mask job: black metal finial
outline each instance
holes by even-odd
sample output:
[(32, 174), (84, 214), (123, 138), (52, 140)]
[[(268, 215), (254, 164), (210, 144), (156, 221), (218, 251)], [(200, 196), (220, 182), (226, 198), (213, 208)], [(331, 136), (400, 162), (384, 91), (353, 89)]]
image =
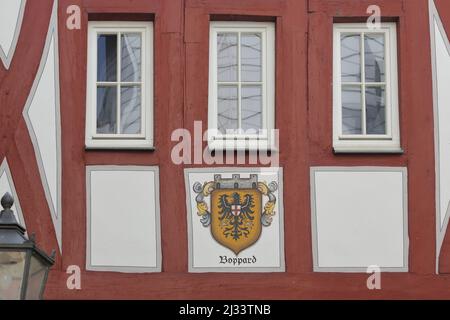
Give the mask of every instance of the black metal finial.
[(0, 202), (2, 206), (5, 210), (11, 209), (14, 203), (14, 199), (12, 195), (8, 192), (7, 191), (1, 199)]

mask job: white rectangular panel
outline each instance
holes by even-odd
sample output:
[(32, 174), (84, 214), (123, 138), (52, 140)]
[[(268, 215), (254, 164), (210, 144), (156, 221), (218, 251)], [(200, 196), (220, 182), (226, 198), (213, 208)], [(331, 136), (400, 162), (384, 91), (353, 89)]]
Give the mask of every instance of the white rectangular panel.
[(159, 272), (161, 268), (160, 244), (158, 168), (154, 167), (104, 166), (87, 167), (87, 204), (88, 214), (87, 269), (101, 271), (140, 272)]
[(368, 266), (376, 265), (384, 271), (407, 271), (408, 265), (407, 257), (408, 247), (407, 218), (407, 198), (406, 187), (407, 175), (406, 168), (388, 168), (384, 167), (370, 168), (311, 168), (312, 213), (314, 270), (319, 271), (356, 272), (360, 271), (365, 272)]

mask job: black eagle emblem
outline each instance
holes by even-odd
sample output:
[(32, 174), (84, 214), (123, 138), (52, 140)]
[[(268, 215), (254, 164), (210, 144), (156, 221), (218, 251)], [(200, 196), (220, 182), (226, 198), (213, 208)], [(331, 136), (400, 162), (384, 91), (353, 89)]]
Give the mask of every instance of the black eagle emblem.
[(249, 194), (245, 194), (242, 200), (240, 194), (236, 192), (229, 197), (228, 195), (220, 195), (218, 207), (220, 209), (219, 216), (219, 220), (224, 224), (223, 233), (225, 237), (232, 237), (235, 241), (239, 240), (242, 236), (247, 237), (251, 230), (252, 221), (254, 220), (254, 211), (252, 210), (255, 205), (253, 196)]

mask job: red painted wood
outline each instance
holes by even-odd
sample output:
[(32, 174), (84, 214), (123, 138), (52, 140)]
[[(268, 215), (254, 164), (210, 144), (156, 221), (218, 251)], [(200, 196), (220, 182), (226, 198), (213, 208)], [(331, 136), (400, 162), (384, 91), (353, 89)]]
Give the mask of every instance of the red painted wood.
[(230, 292), (233, 292), (233, 300), (254, 299), (361, 299), (448, 299), (449, 275), (417, 274), (412, 273), (400, 274), (387, 273), (382, 275), (381, 282), (382, 290), (368, 290), (366, 285), (368, 274), (362, 274), (322, 273), (318, 274), (308, 273), (296, 273), (272, 274), (263, 276), (254, 274), (191, 274), (165, 273), (158, 275), (97, 274), (88, 272), (82, 274), (82, 291), (70, 291), (65, 288), (67, 274), (60, 272), (53, 272), (50, 276), (50, 280), (47, 286), (46, 299), (160, 299), (219, 299), (230, 300)]
[[(59, 251), (48, 205), (45, 196), (32, 143), (22, 113), (36, 75), (42, 55), (49, 24), (53, 1), (45, 0), (40, 2), (32, 1), (27, 3), (20, 35), (13, 59), (9, 70), (5, 70), (4, 66), (0, 63), (0, 159), (7, 157), (27, 226), (28, 235), (35, 233), (37, 242), (48, 254), (54, 249)], [(60, 268), (61, 258), (58, 251), (55, 268)]]
[[(59, 27), (63, 170), (63, 253), (50, 275), (46, 295), (47, 299), (154, 298), (228, 298), (231, 289), (235, 298), (295, 299), (300, 298), (450, 298), (447, 288), (450, 277), (446, 275), (435, 275), (435, 195), (433, 116), (428, 13), (426, 0), (127, 0), (60, 0)], [(187, 233), (183, 170), (185, 166), (175, 166), (170, 159), (172, 130), (183, 127), (192, 130), (194, 121), (201, 120), (206, 128), (208, 95), (209, 21), (220, 18), (242, 20), (243, 18), (276, 21), (276, 126), (280, 131), (280, 164), (284, 169), (285, 246), (287, 272), (283, 274), (187, 274)], [(382, 274), (382, 291), (369, 291), (366, 287), (367, 274), (317, 274), (312, 272), (311, 225), (309, 178), (309, 166), (408, 166), (409, 202), (410, 274)], [(333, 155), (332, 147), (332, 21), (359, 21), (366, 16), (366, 7), (378, 3), (386, 20), (398, 21), (401, 129), (403, 155)], [(86, 89), (87, 23), (89, 18), (116, 19), (117, 15), (153, 19), (155, 26), (155, 151), (84, 151)], [(85, 165), (157, 165), (161, 168), (160, 190), (163, 261), (163, 273), (141, 275), (85, 271), (86, 255), (86, 198)], [(0, 66), (0, 156), (7, 155), (30, 232), (36, 232), (38, 241), (47, 251), (57, 247), (54, 233), (31, 142), (22, 117), (22, 111), (37, 70), (44, 44), (52, 0), (27, 1), (24, 23), (14, 60), (8, 73)], [(79, 265), (82, 270), (82, 291), (67, 290), (65, 269), (70, 265)], [(82, 30), (69, 30), (65, 27), (66, 7), (75, 4), (82, 9)], [(443, 19), (450, 24), (450, 8), (446, 0), (437, 0)], [(443, 247), (443, 254), (450, 253), (450, 247)]]

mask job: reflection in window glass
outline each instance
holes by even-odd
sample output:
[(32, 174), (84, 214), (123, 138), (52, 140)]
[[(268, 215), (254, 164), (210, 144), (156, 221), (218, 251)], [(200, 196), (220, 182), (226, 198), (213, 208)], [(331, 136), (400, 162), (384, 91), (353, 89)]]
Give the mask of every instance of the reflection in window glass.
[(257, 82), (261, 81), (262, 77), (262, 52), (261, 33), (241, 33), (241, 77), (242, 81), (247, 82)]
[(137, 134), (141, 133), (141, 90), (140, 86), (130, 86), (128, 87), (122, 87), (121, 90), (121, 133), (126, 134)]
[(366, 98), (366, 120), (367, 134), (386, 134), (386, 122), (385, 99), (385, 90), (383, 86), (378, 87), (367, 87), (365, 96)]
[(121, 82), (137, 82), (141, 81), (141, 34), (121, 34), (121, 46), (122, 50), (121, 57)]
[(219, 33), (217, 36), (217, 65), (218, 71), (217, 75), (218, 81), (222, 82), (226, 82), (237, 81), (238, 77), (237, 73), (238, 69), (238, 33)]
[(113, 134), (117, 133), (117, 86), (110, 86), (106, 87), (97, 87), (97, 133), (102, 134)]
[(258, 130), (262, 129), (263, 109), (263, 79), (262, 50), (263, 46), (262, 33), (258, 32), (241, 32), (219, 32), (217, 35), (217, 70), (218, 92), (218, 130), (224, 134), (230, 134), (237, 133), (235, 129), (241, 129), (245, 131), (250, 129), (254, 131), (254, 134), (259, 134)]
[(373, 35), (365, 35), (364, 39), (365, 45), (365, 68), (366, 82), (385, 82), (385, 54), (384, 35), (380, 34), (375, 34)]
[[(98, 77), (97, 94), (97, 134), (140, 134), (142, 122), (141, 89), (142, 73), (142, 35), (139, 33), (121, 33), (119, 38), (120, 40), (120, 61), (118, 61), (117, 52), (117, 44), (118, 34), (110, 34), (98, 36), (98, 65), (97, 69)], [(117, 82), (117, 67), (119, 64), (120, 82)]]
[(401, 153), (399, 101), (397, 24), (392, 22), (381, 22), (378, 28), (372, 28), (365, 23), (333, 23), (333, 152), (338, 153)]
[(113, 82), (117, 80), (117, 35), (99, 35), (97, 41), (97, 81), (102, 82)]
[[(385, 97), (385, 35), (365, 32), (355, 34), (345, 33), (341, 34), (341, 76), (342, 86), (341, 90), (342, 102), (342, 134), (347, 135), (364, 135), (386, 134)], [(364, 51), (361, 51), (361, 42), (364, 38)], [(364, 66), (362, 71), (361, 61), (364, 61)], [(365, 75), (363, 80), (361, 73)]]
[(219, 86), (218, 91), (218, 129), (222, 134), (226, 134), (228, 130), (234, 130), (238, 129), (238, 86)]
[(342, 34), (341, 37), (341, 76), (343, 82), (361, 82), (361, 52), (360, 48), (361, 44), (360, 35), (349, 34)]
[(361, 96), (361, 91), (360, 87), (344, 87), (342, 90), (342, 133), (347, 135), (358, 134), (362, 134), (362, 119)]
[(258, 129), (262, 129), (262, 90), (260, 85), (256, 86), (242, 86), (242, 129), (247, 130), (254, 129), (256, 134)]

